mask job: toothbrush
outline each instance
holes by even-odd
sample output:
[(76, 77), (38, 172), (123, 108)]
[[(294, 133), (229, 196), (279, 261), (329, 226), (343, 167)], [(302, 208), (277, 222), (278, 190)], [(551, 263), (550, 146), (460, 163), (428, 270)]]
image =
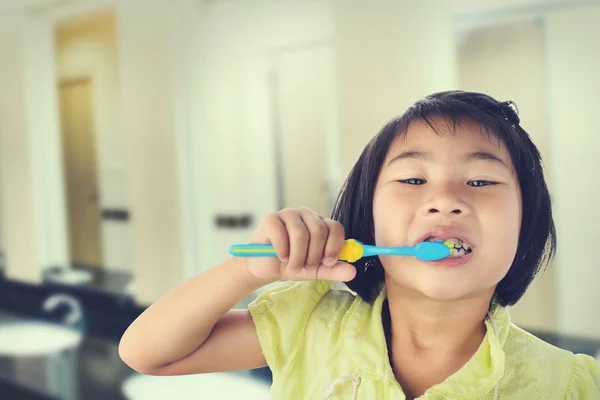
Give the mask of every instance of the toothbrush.
[[(338, 257), (339, 260), (352, 263), (364, 257), (384, 255), (413, 256), (424, 261), (434, 261), (446, 258), (450, 255), (454, 246), (452, 242), (446, 241), (442, 243), (438, 242), (422, 242), (413, 247), (382, 247), (370, 245), (365, 245), (359, 241), (354, 239), (347, 239)], [(268, 244), (237, 244), (229, 247), (229, 255), (241, 257), (275, 257), (276, 254), (272, 245)]]

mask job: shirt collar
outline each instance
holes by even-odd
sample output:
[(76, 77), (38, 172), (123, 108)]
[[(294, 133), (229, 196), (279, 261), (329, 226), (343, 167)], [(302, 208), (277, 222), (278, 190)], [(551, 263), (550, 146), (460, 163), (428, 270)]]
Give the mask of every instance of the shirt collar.
[[(493, 322), (487, 317), (485, 321), (486, 334), (479, 348), (470, 360), (459, 370), (444, 381), (428, 390), (426, 394), (433, 393), (451, 395), (457, 398), (465, 399), (472, 398), (492, 390), (502, 377), (504, 372), (505, 356), (503, 348), (507, 339), (511, 322), (508, 311), (494, 301), (490, 310)], [(340, 340), (342, 347), (350, 358), (365, 374), (377, 379), (384, 379), (394, 385), (398, 385), (388, 360), (387, 347), (381, 317), (383, 302), (386, 297), (386, 291), (384, 287), (372, 305), (365, 302), (357, 295), (342, 323)], [(494, 325), (497, 331), (496, 335)]]

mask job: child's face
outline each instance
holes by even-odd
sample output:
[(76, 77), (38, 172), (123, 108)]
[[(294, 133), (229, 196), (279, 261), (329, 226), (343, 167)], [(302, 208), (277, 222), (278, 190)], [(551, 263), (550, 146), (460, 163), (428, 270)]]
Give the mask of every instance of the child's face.
[(506, 147), (492, 136), (488, 137), (477, 124), (465, 122), (451, 131), (443, 119), (433, 119), (433, 123), (439, 135), (423, 122), (413, 122), (405, 135), (395, 140), (389, 150), (381, 170), (375, 190), (373, 212), (376, 244), (380, 246), (405, 246), (414, 245), (426, 239), (429, 235), (459, 237), (471, 244), (472, 253), (461, 259), (446, 259), (436, 263), (424, 262), (412, 257), (380, 257), (388, 278), (401, 287), (414, 290), (431, 298), (449, 300), (475, 295), (492, 294), (497, 284), (507, 273), (515, 256), (520, 231), (522, 207), (520, 190), (511, 159)]

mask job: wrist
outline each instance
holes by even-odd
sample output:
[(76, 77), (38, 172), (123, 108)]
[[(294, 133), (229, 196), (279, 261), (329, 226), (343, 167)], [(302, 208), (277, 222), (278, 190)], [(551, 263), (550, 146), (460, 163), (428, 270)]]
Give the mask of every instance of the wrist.
[(246, 259), (242, 257), (233, 257), (226, 263), (230, 264), (231, 268), (235, 271), (235, 275), (238, 282), (246, 288), (250, 293), (262, 287), (278, 281), (278, 279), (262, 279), (258, 278), (251, 273), (250, 272), (247, 265)]

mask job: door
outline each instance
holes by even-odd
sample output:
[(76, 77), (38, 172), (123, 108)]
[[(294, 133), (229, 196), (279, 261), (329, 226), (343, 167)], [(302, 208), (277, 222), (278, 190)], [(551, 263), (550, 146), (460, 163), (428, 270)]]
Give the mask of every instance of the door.
[(278, 150), (278, 179), (280, 202), (279, 207), (297, 207), (306, 206), (322, 216), (330, 216), (333, 202), (332, 185), (329, 178), (330, 167), (335, 150), (332, 146), (330, 125), (328, 119), (334, 117), (328, 111), (332, 85), (331, 78), (331, 51), (328, 47), (318, 46), (301, 50), (281, 52), (273, 65), (272, 86), (275, 121), (275, 139)]
[(92, 94), (91, 79), (85, 78), (60, 82), (60, 106), (63, 158), (66, 195), (71, 261), (73, 265), (82, 265), (90, 267), (102, 267), (102, 258), (101, 227), (95, 142), (93, 127)]

